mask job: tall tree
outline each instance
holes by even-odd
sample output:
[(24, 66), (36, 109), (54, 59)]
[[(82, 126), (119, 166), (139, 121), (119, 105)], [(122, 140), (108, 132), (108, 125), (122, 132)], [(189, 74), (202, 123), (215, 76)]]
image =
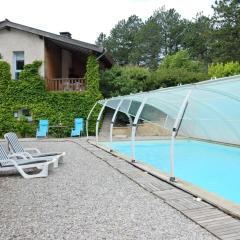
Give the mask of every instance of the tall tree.
[(240, 56), (240, 40), (239, 42), (240, 36), (240, 0), (218, 0), (220, 1), (215, 1), (215, 5), (211, 7), (213, 7), (214, 11), (214, 15), (212, 19), (214, 28), (213, 37), (212, 53), (214, 62), (220, 61), (224, 62), (231, 61), (238, 61)]
[(206, 66), (211, 62), (211, 58), (209, 50), (210, 46), (212, 30), (211, 22), (210, 18), (206, 17), (200, 13), (198, 14), (197, 14), (196, 18), (191, 21), (186, 21), (186, 25), (182, 39), (182, 44), (185, 49), (187, 49), (190, 54), (194, 59), (198, 59), (204, 62)]
[(96, 45), (104, 46), (106, 42), (107, 36), (106, 38), (106, 33), (105, 35), (102, 31), (95, 42)]
[(164, 6), (158, 10), (154, 12), (153, 16), (149, 18), (141, 29), (136, 36), (136, 45), (133, 52), (131, 56), (139, 61), (143, 64), (153, 69), (156, 69), (159, 63), (166, 55), (175, 53), (181, 48), (181, 40), (185, 25), (185, 21), (181, 19), (181, 16), (173, 9), (166, 10)]
[(175, 9), (171, 9), (167, 10), (164, 7), (154, 13), (153, 16), (154, 21), (159, 25), (161, 33), (162, 39), (161, 53), (164, 56), (175, 53), (181, 48), (181, 37), (183, 33), (184, 29), (184, 22), (181, 18), (180, 14), (176, 12), (176, 10)]
[(112, 29), (108, 38), (103, 40), (104, 35), (103, 34), (99, 36), (98, 40), (103, 39), (102, 44), (103, 44), (112, 55), (116, 62), (120, 65), (125, 65), (130, 63), (130, 57), (129, 57), (135, 45), (135, 36), (143, 24), (141, 19), (135, 15), (133, 15), (129, 17), (127, 21), (123, 20), (119, 21), (117, 25)]
[(156, 23), (152, 17), (150, 17), (145, 23), (142, 27), (140, 31), (136, 34), (135, 40), (135, 44), (136, 44), (132, 51), (130, 55), (131, 62), (135, 64), (140, 65), (146, 66), (151, 68), (154, 69), (156, 68), (160, 59), (159, 53), (162, 40), (161, 35), (160, 26)]

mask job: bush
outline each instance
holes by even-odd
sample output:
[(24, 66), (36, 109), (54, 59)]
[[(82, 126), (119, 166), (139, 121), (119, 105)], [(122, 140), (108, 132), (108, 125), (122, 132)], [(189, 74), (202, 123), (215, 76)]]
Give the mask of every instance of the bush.
[(0, 60), (0, 91), (4, 91), (6, 90), (11, 79), (10, 69), (10, 65), (6, 62), (2, 60)]
[(175, 86), (179, 84), (195, 83), (196, 82), (208, 79), (209, 77), (202, 63), (191, 59), (187, 51), (181, 51), (175, 54), (167, 56), (157, 70), (152, 72), (146, 68), (134, 66), (129, 66), (121, 67), (117, 66), (113, 68), (102, 73), (100, 84), (100, 88), (105, 98), (121, 95), (125, 95), (142, 91), (147, 91), (156, 89), (162, 87), (166, 87)]
[(33, 128), (28, 122), (27, 118), (23, 116), (21, 116), (16, 123), (16, 131), (21, 137), (25, 137), (30, 134), (34, 131), (36, 130), (34, 129)]
[(189, 54), (188, 51), (184, 50), (183, 50), (171, 55), (166, 56), (162, 63), (160, 64), (159, 69), (183, 69), (192, 72), (203, 72), (204, 70), (204, 65), (199, 61), (198, 61), (191, 59)]
[(121, 95), (124, 95), (141, 91), (145, 91), (148, 87), (148, 83), (150, 79), (150, 73), (148, 69), (135, 66), (128, 66), (122, 67), (116, 66), (111, 69), (107, 70), (103, 73), (102, 74), (100, 84), (100, 88), (105, 98)]
[(165, 58), (163, 62), (156, 71), (152, 74), (150, 84), (151, 89), (154, 89), (162, 87), (166, 87), (175, 86), (181, 84), (186, 84), (193, 83), (205, 80), (209, 78), (208, 74), (204, 71), (204, 67), (202, 63), (191, 59), (189, 54), (185, 49), (184, 51), (180, 51), (173, 55), (169, 55)]
[(154, 73), (152, 74), (151, 81), (151, 89), (156, 89), (162, 87), (168, 87), (175, 86), (181, 84), (186, 84), (193, 83), (205, 80), (209, 78), (208, 74), (201, 72), (195, 72), (189, 71), (185, 69), (179, 68), (174, 68), (172, 69), (159, 69)]
[(209, 65), (208, 70), (209, 75), (212, 77), (223, 77), (232, 76), (238, 74), (240, 74), (240, 63), (238, 62), (229, 62), (224, 64), (222, 63), (213, 64)]
[(100, 78), (99, 69), (99, 65), (96, 59), (92, 54), (91, 56), (89, 56), (87, 63), (85, 79), (87, 80), (87, 90), (93, 93), (99, 92), (99, 84)]

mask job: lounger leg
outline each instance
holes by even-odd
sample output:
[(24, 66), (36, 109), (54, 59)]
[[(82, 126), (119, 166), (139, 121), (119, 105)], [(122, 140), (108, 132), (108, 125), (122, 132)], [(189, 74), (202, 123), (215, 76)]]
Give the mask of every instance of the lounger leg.
[(25, 173), (24, 168), (25, 167), (19, 166), (15, 163), (14, 164), (15, 166), (18, 171), (22, 176), (23, 177), (26, 179), (36, 178), (41, 177), (47, 177), (48, 175), (48, 164), (40, 164), (37, 166), (36, 167), (41, 170), (38, 174), (32, 174), (32, 175)]
[(63, 164), (63, 159), (66, 154), (64, 151), (60, 156), (59, 155), (58, 162), (61, 164)]
[(53, 164), (54, 168), (57, 168), (58, 166), (58, 159), (56, 159)]
[(54, 164), (49, 164), (48, 167), (48, 171), (50, 172), (51, 170), (52, 172), (54, 168)]

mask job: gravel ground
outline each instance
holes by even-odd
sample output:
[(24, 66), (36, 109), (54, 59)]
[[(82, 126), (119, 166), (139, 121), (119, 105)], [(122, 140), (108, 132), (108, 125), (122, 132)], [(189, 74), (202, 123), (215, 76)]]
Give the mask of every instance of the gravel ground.
[(35, 142), (31, 143), (24, 143), (26, 147), (30, 146), (39, 148), (46, 151), (66, 151), (65, 163), (50, 173), (48, 177), (39, 179), (26, 180), (17, 175), (0, 177), (0, 187), (1, 191), (0, 198), (0, 209), (1, 215), (0, 222), (1, 226), (0, 239), (4, 240), (13, 239), (55, 239), (59, 240), (64, 239), (152, 239), (174, 240), (176, 239), (187, 240), (203, 240), (207, 239), (212, 240), (216, 238), (180, 213), (166, 204), (161, 200), (145, 190), (117, 171), (76, 144), (69, 142)]

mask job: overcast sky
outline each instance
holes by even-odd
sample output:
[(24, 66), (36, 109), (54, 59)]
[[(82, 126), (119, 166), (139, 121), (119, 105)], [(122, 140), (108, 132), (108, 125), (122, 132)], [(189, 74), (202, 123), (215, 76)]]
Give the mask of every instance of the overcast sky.
[(2, 0), (0, 6), (0, 21), (7, 18), (11, 21), (32, 27), (58, 34), (61, 31), (68, 31), (72, 33), (72, 37), (79, 40), (94, 43), (96, 39), (101, 32), (108, 34), (112, 28), (116, 25), (119, 20), (125, 19), (134, 14), (145, 20), (153, 13), (153, 11), (165, 5), (167, 9), (174, 8), (180, 13), (182, 17), (190, 19), (196, 16), (196, 12), (202, 12), (206, 15), (212, 15), (212, 11), (211, 6), (214, 2), (214, 0), (37, 0), (10, 0), (4, 1)]

